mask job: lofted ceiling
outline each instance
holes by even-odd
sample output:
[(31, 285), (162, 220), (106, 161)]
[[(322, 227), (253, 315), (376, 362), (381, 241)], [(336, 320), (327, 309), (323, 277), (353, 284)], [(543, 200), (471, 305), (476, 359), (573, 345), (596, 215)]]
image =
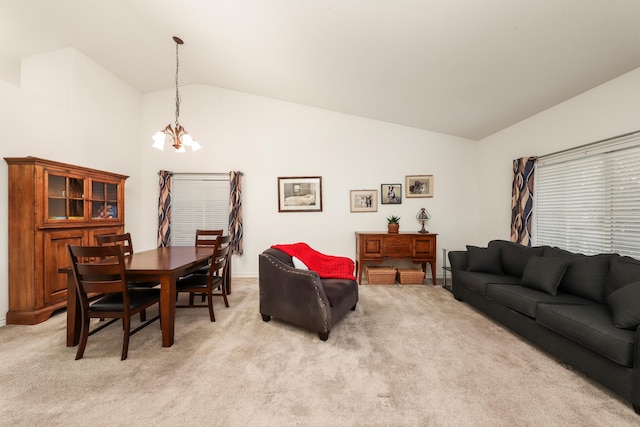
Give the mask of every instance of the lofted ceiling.
[(18, 85), (20, 57), (72, 46), (142, 93), (174, 88), (175, 46), (171, 36), (177, 35), (186, 42), (180, 49), (180, 85), (200, 83), (477, 140), (634, 69), (640, 67), (640, 0), (141, 0), (0, 0), (0, 78)]

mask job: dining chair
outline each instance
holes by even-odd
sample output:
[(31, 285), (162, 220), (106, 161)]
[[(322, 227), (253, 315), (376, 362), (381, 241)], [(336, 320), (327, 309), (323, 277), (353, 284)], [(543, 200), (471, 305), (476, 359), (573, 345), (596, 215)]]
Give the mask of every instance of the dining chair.
[[(225, 305), (229, 307), (227, 296), (230, 288), (231, 273), (231, 257), (232, 253), (230, 248), (226, 253), (226, 258), (225, 270), (223, 274), (223, 280), (220, 286), (225, 288), (223, 294), (222, 291), (212, 294), (225, 297)], [(218, 237), (218, 242), (222, 248), (230, 245), (232, 235), (227, 235)], [(202, 270), (199, 270), (195, 273), (202, 274)], [(204, 273), (208, 275), (208, 270)], [(203, 295), (203, 302), (205, 295)]]
[[(213, 306), (213, 296), (222, 294), (226, 307), (229, 307), (224, 279), (228, 264), (227, 265), (228, 254), (230, 247), (228, 244), (224, 246), (218, 245), (214, 246), (214, 252), (212, 256), (212, 261), (207, 275), (199, 274), (193, 274), (177, 279), (176, 286), (177, 293), (189, 293), (189, 305), (183, 305), (177, 304), (176, 307), (184, 308), (203, 307), (208, 307), (211, 321), (215, 323), (215, 318)], [(207, 304), (195, 305), (193, 296), (197, 294), (204, 294), (207, 300)], [(220, 288), (221, 292), (218, 294), (213, 291)]]
[[(96, 236), (96, 240), (99, 246), (116, 245), (122, 245), (124, 256), (128, 256), (134, 253), (133, 248), (132, 241), (130, 233), (125, 233), (123, 234), (114, 234), (100, 235)], [(156, 281), (129, 281), (128, 283), (130, 287), (137, 288), (146, 288), (158, 286), (160, 283)]]
[[(79, 299), (81, 312), (81, 323), (80, 340), (75, 359), (82, 359), (89, 335), (93, 335), (121, 318), (123, 322), (123, 339), (121, 360), (126, 360), (130, 336), (159, 319), (159, 315), (143, 323), (131, 332), (131, 317), (160, 301), (160, 290), (156, 288), (130, 288), (127, 283), (123, 249), (121, 245), (111, 246), (82, 246), (68, 245), (68, 250), (71, 261), (76, 290)], [(112, 319), (90, 330), (90, 318)], [(103, 294), (97, 300), (89, 302), (89, 297), (97, 294)]]
[[(213, 248), (217, 244), (219, 243), (218, 239), (223, 236), (224, 229), (213, 229), (209, 230), (205, 229), (197, 229), (195, 237), (195, 247), (209, 247)], [(208, 274), (210, 267), (210, 263), (195, 272), (197, 274)]]
[[(212, 246), (218, 243), (222, 245), (228, 245), (231, 240), (231, 235), (223, 236), (223, 229), (217, 230), (196, 230), (196, 240), (195, 245), (198, 247), (207, 247)], [(224, 280), (225, 291), (228, 293), (230, 289), (231, 271), (231, 251), (228, 252), (227, 259), (227, 268)], [(207, 275), (209, 272), (210, 264), (196, 271), (195, 274), (202, 274)], [(204, 301), (206, 296), (204, 293), (202, 296), (202, 301)], [(190, 297), (190, 303), (192, 303), (193, 293)], [(213, 294), (217, 296), (222, 294)]]
[(223, 229), (216, 229), (212, 230), (198, 229), (195, 236), (195, 246), (198, 247), (215, 246), (217, 238), (223, 236)]
[[(131, 234), (127, 232), (122, 234), (115, 234), (97, 235), (96, 239), (98, 246), (105, 246), (122, 245), (124, 256), (128, 256), (134, 253), (132, 242)], [(161, 284), (156, 281), (132, 281), (130, 280), (127, 282), (130, 289), (135, 288), (152, 288)], [(146, 311), (144, 310), (140, 312), (140, 321), (146, 321)]]

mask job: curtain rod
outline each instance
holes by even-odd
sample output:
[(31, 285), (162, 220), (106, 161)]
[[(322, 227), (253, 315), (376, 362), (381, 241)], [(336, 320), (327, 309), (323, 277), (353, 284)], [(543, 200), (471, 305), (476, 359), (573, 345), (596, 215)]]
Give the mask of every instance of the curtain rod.
[(579, 151), (585, 149), (594, 145), (603, 143), (635, 135), (636, 134), (640, 134), (640, 130), (634, 131), (607, 138), (585, 144), (571, 148), (561, 150), (540, 156), (537, 157), (537, 160), (543, 160), (546, 158), (559, 155), (565, 153), (575, 151)]
[[(211, 175), (228, 176), (229, 174), (230, 173), (226, 173), (216, 172), (218, 173), (210, 172), (177, 172), (171, 171), (172, 174), (185, 175)], [(160, 175), (161, 171), (158, 171), (158, 175)]]

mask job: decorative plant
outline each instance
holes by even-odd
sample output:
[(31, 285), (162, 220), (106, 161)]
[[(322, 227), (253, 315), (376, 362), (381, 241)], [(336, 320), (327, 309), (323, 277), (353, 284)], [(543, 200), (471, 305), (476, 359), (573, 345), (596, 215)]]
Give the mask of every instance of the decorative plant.
[(398, 224), (401, 218), (394, 215), (390, 215), (392, 216), (387, 217), (388, 223), (391, 224)]

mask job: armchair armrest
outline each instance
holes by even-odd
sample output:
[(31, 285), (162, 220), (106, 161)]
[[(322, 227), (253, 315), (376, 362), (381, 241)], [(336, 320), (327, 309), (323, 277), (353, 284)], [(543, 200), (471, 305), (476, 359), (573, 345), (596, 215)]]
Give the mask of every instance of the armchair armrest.
[(318, 275), (315, 271), (297, 269), (284, 263), (270, 254), (262, 253), (259, 258), (260, 313), (264, 316), (271, 316), (319, 332), (328, 332), (332, 326), (330, 304)]

